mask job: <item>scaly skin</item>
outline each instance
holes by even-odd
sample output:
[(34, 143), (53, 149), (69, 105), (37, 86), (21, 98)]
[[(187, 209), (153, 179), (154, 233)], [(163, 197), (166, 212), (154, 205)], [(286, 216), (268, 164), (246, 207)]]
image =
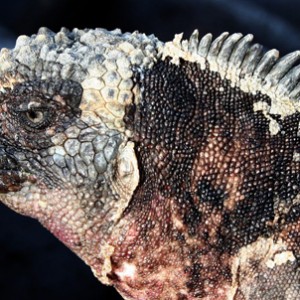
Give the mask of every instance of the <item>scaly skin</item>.
[(250, 300), (296, 299), (300, 297), (299, 279), (300, 173), (299, 120), (300, 68), (296, 64), (300, 56), (297, 51), (279, 60), (276, 49), (263, 54), (261, 45), (251, 44), (253, 36), (224, 33), (213, 41), (210, 33), (199, 40), (196, 30), (187, 42), (178, 34), (173, 41), (164, 44), (154, 37), (136, 33), (109, 32), (103, 29), (62, 31), (57, 34), (42, 28), (36, 36), (19, 38), (13, 50), (2, 49), (0, 56), (0, 200), (17, 212), (36, 218), (49, 230), (87, 263), (102, 283), (115, 286), (124, 298), (133, 300), (162, 299)]

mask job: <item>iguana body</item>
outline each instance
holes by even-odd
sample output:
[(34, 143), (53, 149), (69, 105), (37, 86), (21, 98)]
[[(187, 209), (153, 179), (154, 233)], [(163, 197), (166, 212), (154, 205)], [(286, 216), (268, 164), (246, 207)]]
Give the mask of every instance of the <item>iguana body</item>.
[(298, 299), (300, 294), (298, 261), (300, 252), (298, 229), (300, 225), (299, 187), (300, 183), (299, 115), (300, 69), (297, 63), (300, 55), (297, 51), (279, 60), (275, 49), (263, 54), (261, 46), (251, 43), (252, 35), (224, 34), (213, 40), (210, 33), (199, 40), (196, 31), (187, 42), (179, 36), (165, 44), (150, 36), (98, 29), (70, 32), (64, 29), (56, 34), (42, 28), (36, 36), (19, 38), (13, 50), (2, 49), (0, 59), (0, 77), (1, 201), (18, 212), (36, 218), (89, 265), (101, 282), (115, 286), (125, 299), (266, 299)]

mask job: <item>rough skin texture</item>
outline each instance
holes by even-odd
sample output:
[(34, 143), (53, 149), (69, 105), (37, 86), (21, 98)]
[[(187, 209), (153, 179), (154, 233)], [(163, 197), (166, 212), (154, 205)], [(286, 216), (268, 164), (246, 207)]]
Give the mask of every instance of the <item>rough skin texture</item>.
[(177, 35), (172, 42), (162, 43), (153, 36), (146, 36), (137, 32), (131, 34), (101, 29), (52, 32), (43, 28), (36, 36), (19, 38), (13, 50), (2, 49), (0, 56), (0, 200), (16, 211), (37, 219), (89, 265), (101, 282), (115, 286), (125, 299), (179, 299), (250, 300), (299, 299), (300, 215), (300, 113), (300, 72), (298, 51), (279, 59), (276, 49), (265, 53), (260, 45), (252, 44), (252, 35), (231, 34), (225, 33), (213, 40), (210, 34), (199, 39), (196, 30), (188, 41)]

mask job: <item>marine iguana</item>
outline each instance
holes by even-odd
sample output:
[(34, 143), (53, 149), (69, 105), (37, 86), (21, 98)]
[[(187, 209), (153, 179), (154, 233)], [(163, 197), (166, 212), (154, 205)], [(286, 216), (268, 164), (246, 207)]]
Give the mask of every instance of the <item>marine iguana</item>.
[(35, 218), (88, 264), (97, 278), (104, 284), (113, 285), (125, 299), (179, 299), (236, 299), (299, 299), (300, 211), (300, 126), (300, 79), (299, 50), (280, 58), (277, 50), (264, 51), (261, 45), (252, 43), (253, 35), (223, 33), (213, 40), (211, 33), (199, 38), (196, 30), (187, 41), (177, 34), (173, 41), (163, 43), (153, 36), (100, 29), (74, 30), (61, 29), (57, 34), (43, 27), (36, 35), (19, 37), (13, 50), (2, 49), (0, 55), (0, 200), (17, 212)]

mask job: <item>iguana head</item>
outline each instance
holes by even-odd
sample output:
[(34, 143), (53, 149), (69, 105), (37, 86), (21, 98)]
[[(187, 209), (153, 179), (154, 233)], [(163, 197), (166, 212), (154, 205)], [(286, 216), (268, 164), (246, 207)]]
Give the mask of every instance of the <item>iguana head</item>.
[(37, 219), (69, 247), (89, 263), (100, 274), (101, 247), (110, 235), (116, 223), (130, 200), (139, 180), (139, 176), (133, 143), (129, 139), (132, 134), (124, 125), (125, 108), (132, 103), (136, 93), (136, 85), (132, 74), (135, 67), (150, 64), (155, 51), (151, 41), (140, 34), (124, 36), (118, 31), (110, 32), (104, 30), (68, 32), (66, 29), (56, 34), (42, 28), (38, 34), (29, 38), (24, 36), (19, 38), (13, 50), (1, 49), (0, 140), (1, 164), (0, 169), (1, 201), (16, 211)]
[(265, 53), (260, 45), (252, 44), (252, 35), (223, 33), (215, 39), (209, 34), (199, 40), (197, 31), (186, 41), (178, 34), (173, 41), (163, 44), (154, 37), (136, 33), (109, 32), (102, 29), (69, 32), (64, 29), (56, 34), (42, 28), (36, 36), (19, 38), (13, 50), (2, 49), (0, 56), (0, 200), (17, 212), (36, 218), (87, 263), (102, 282), (114, 285), (126, 299), (217, 299), (297, 299), (300, 293), (299, 286), (300, 171), (299, 120), (300, 68), (296, 64), (300, 56), (298, 51), (279, 59), (276, 49)]

